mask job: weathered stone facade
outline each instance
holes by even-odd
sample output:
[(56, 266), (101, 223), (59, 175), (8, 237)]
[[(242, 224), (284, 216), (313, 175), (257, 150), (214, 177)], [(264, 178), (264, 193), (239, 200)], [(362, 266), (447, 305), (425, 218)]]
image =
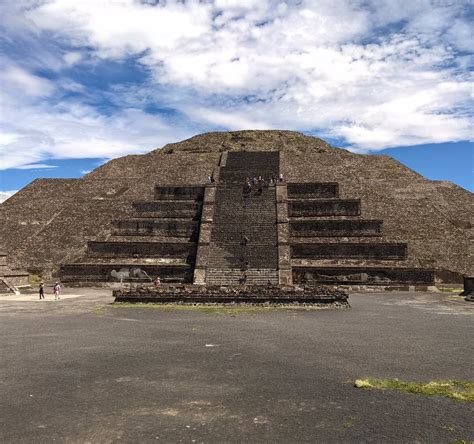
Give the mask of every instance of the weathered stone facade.
[(169, 284), (158, 287), (142, 286), (129, 289), (114, 290), (115, 302), (136, 302), (170, 303), (174, 302), (189, 303), (243, 303), (258, 304), (267, 303), (287, 305), (292, 304), (317, 304), (335, 307), (348, 307), (348, 294), (343, 290), (326, 286), (308, 286), (292, 287), (252, 285), (226, 286), (219, 286), (173, 285)]
[(16, 292), (18, 288), (25, 287), (29, 286), (29, 275), (27, 272), (19, 270), (13, 270), (8, 267), (7, 258), (7, 254), (3, 252), (0, 252), (0, 294), (10, 294)]
[[(451, 183), (427, 180), (390, 157), (375, 155), (359, 155), (332, 147), (320, 139), (286, 131), (241, 131), (203, 134), (141, 156), (128, 156), (111, 161), (80, 179), (38, 179), (0, 205), (0, 244), (7, 250), (11, 266), (46, 276), (58, 273), (61, 264), (75, 264), (87, 255), (96, 256), (94, 265), (105, 277), (124, 250), (139, 260), (142, 248), (155, 248), (155, 259), (160, 259), (164, 247), (137, 245), (152, 233), (158, 241), (165, 234), (173, 238), (188, 239), (204, 247), (211, 231), (204, 229), (206, 218), (212, 226), (212, 204), (207, 205), (205, 196), (201, 222), (187, 217), (201, 204), (168, 202), (166, 188), (175, 187), (184, 190), (191, 185), (205, 188), (209, 173), (219, 180), (220, 168), (228, 153), (247, 151), (278, 151), (280, 155), (279, 169), (289, 189), (276, 192), (279, 281), (291, 281), (288, 270), (293, 267), (293, 277), (304, 276), (310, 280), (315, 269), (324, 268), (328, 277), (331, 265), (348, 268), (347, 279), (356, 276), (351, 270), (377, 267), (389, 275), (396, 276), (394, 261), (403, 261), (403, 269), (434, 270), (438, 280), (461, 282), (463, 275), (472, 275), (474, 271), (473, 238), (473, 194)], [(196, 277), (204, 269), (187, 263), (177, 265), (171, 256), (180, 254), (170, 246), (166, 265), (175, 275)], [(161, 220), (136, 221), (139, 212), (160, 218), (165, 213), (172, 218), (189, 218), (180, 222)], [(111, 247), (103, 243), (115, 239), (118, 243), (130, 238), (134, 231), (134, 245)], [(350, 243), (356, 244), (361, 257), (343, 257)], [(106, 264), (102, 259), (110, 247), (113, 259)], [(317, 238), (325, 245), (308, 245), (308, 238)], [(376, 279), (361, 271), (360, 281)], [(384, 248), (389, 248), (392, 259), (383, 258)], [(155, 186), (161, 187), (161, 196), (155, 195)], [(304, 218), (319, 219), (309, 223)]]

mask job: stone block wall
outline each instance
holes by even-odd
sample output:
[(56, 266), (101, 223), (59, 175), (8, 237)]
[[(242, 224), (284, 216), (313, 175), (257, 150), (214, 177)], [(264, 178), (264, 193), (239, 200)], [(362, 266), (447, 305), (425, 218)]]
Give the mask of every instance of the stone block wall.
[(196, 258), (197, 244), (204, 186), (168, 186), (166, 187), (155, 187), (154, 201), (146, 201), (134, 202), (132, 206), (135, 212), (131, 218), (112, 221), (111, 235), (105, 241), (88, 241), (86, 255), (76, 261), (64, 264), (61, 268), (61, 277), (63, 281), (75, 284), (96, 284), (124, 282), (151, 282), (158, 276), (164, 282), (191, 282), (193, 278), (193, 271)]
[(308, 217), (331, 216), (359, 216), (361, 213), (361, 204), (359, 199), (337, 199), (332, 199), (305, 200), (289, 201), (288, 204), (288, 212), (291, 217)]

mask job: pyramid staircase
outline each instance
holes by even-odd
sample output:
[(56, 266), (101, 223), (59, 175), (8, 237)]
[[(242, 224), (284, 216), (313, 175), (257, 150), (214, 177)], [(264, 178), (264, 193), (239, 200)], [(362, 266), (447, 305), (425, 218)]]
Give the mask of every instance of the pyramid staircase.
[[(277, 178), (279, 171), (279, 152), (247, 152), (229, 152), (224, 165), (220, 169), (218, 183), (216, 187), (213, 224), (210, 243), (206, 285), (259, 285), (278, 284), (278, 247), (276, 217), (275, 185), (269, 183), (271, 178)], [(266, 180), (265, 185), (253, 185), (250, 193), (244, 194), (243, 189), (247, 179), (261, 176)]]
[(197, 245), (204, 187), (200, 186), (177, 187), (173, 186), (156, 186), (154, 200), (133, 203), (135, 214), (132, 218), (113, 221), (111, 235), (106, 241), (89, 241), (85, 256), (77, 262), (62, 265), (60, 272), (61, 281), (71, 284), (95, 284), (119, 282), (152, 282), (158, 275), (162, 282), (185, 283), (192, 282), (193, 271)]

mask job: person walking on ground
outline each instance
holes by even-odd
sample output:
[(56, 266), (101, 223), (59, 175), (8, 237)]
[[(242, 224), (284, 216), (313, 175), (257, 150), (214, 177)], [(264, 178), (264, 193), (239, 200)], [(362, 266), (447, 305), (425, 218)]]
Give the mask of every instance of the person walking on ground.
[(54, 286), (53, 287), (53, 292), (56, 300), (60, 299), (60, 296), (59, 296), (61, 289), (59, 282), (56, 282)]
[(283, 182), (283, 173), (280, 173), (279, 176), (279, 181), (282, 182)]
[(45, 299), (44, 294), (44, 284), (45, 283), (41, 282), (39, 288), (39, 298), (40, 300)]

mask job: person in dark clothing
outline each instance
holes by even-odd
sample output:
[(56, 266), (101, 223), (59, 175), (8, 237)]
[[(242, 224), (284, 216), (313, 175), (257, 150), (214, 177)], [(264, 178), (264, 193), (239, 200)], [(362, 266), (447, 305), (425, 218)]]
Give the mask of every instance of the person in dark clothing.
[(249, 196), (251, 192), (252, 187), (251, 186), (250, 182), (246, 182), (246, 183), (243, 188), (243, 194), (244, 198)]
[(45, 299), (44, 294), (44, 284), (45, 283), (41, 282), (39, 288), (39, 298), (40, 300)]

